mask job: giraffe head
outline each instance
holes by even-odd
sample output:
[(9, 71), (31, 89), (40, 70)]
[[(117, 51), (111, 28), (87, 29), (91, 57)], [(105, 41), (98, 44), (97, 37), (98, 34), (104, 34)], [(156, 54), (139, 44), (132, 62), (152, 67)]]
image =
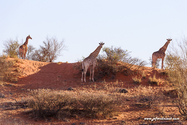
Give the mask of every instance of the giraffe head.
[(27, 39), (32, 39), (30, 35), (29, 36), (28, 34)]
[(172, 42), (172, 39), (166, 39), (168, 43), (169, 41), (169, 44), (171, 40)]
[(99, 45), (102, 46), (105, 44), (102, 42), (100, 42)]

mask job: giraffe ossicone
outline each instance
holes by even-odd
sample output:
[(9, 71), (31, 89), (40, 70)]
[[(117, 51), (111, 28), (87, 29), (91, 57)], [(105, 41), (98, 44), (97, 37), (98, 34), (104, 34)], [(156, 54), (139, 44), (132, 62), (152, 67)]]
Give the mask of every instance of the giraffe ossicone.
[(88, 68), (90, 67), (90, 82), (92, 80), (94, 83), (94, 69), (96, 65), (97, 61), (96, 58), (98, 55), (101, 49), (104, 44), (103, 42), (100, 42), (98, 47), (86, 58), (83, 60), (82, 65), (82, 75), (81, 82), (84, 82), (82, 81), (86, 82), (86, 73)]

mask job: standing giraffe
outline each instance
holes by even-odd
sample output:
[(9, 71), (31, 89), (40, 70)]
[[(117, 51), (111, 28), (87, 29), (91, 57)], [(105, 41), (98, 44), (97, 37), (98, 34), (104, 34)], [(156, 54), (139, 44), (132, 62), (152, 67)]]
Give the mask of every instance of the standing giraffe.
[(152, 55), (152, 67), (155, 67), (155, 64), (158, 58), (161, 58), (162, 60), (162, 68), (163, 70), (163, 65), (165, 54), (166, 48), (167, 50), (168, 45), (172, 39), (167, 39), (167, 41), (164, 46), (159, 49), (159, 51), (154, 52)]
[(28, 40), (33, 38), (29, 37), (31, 36), (29, 34), (26, 38), (26, 40), (23, 45), (22, 44), (19, 48), (19, 55), (23, 58), (21, 59), (25, 59), (25, 57), (27, 52), (28, 46), (27, 48), (28, 42)]
[(99, 42), (99, 45), (96, 49), (96, 50), (91, 53), (88, 57), (83, 60), (82, 65), (82, 76), (81, 80), (83, 83), (83, 76), (84, 78), (84, 82), (86, 82), (86, 73), (88, 68), (90, 67), (90, 80), (94, 81), (94, 69), (96, 65), (97, 61), (96, 62), (96, 57), (97, 57), (101, 49), (104, 44), (102, 41), (100, 44)]

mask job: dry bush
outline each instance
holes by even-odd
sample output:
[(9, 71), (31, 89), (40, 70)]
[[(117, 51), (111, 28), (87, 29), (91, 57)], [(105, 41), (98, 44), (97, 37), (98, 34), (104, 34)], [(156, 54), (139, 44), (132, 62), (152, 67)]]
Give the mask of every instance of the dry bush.
[(5, 51), (4, 49), (3, 52), (10, 56), (12, 58), (14, 58), (18, 56), (18, 49), (19, 45), (18, 40), (14, 40), (10, 39), (4, 42)]
[(159, 85), (159, 79), (156, 78), (156, 74), (155, 76), (154, 74), (152, 78), (150, 75), (149, 79), (149, 83), (152, 84)]
[(178, 46), (174, 48), (174, 47), (172, 48), (166, 58), (166, 63), (167, 67), (166, 67), (168, 71), (168, 75), (170, 79), (170, 80), (173, 84), (173, 85), (176, 89), (177, 90), (178, 98), (176, 101), (179, 109), (179, 112), (186, 117), (187, 117), (187, 76), (187, 56), (187, 42), (185, 39), (182, 43), (178, 43)]
[(64, 117), (71, 116), (77, 115), (81, 117), (87, 116), (92, 118), (103, 117), (109, 114), (116, 109), (117, 106), (119, 106), (120, 102), (117, 97), (106, 95), (108, 94), (101, 93), (97, 93), (97, 94), (90, 92), (83, 92), (63, 91), (56, 91), (48, 89), (41, 89), (37, 90), (31, 91), (31, 94), (32, 98), (28, 98), (27, 102), (29, 107), (32, 108), (35, 117), (46, 118), (50, 116), (57, 117), (62, 117), (63, 114), (67, 114)]
[(35, 48), (31, 48), (31, 50), (32, 53), (29, 58), (36, 61), (48, 62), (52, 62), (57, 59), (57, 57), (61, 55), (61, 51), (64, 50), (65, 50), (66, 46), (64, 45), (64, 41), (58, 42), (56, 38), (51, 38), (50, 40), (47, 36), (46, 41), (43, 41), (44, 46), (40, 46), (40, 48), (39, 49), (34, 51), (35, 52), (32, 52), (34, 49)]
[(12, 82), (17, 82), (18, 80), (18, 74), (13, 72), (12, 72), (10, 68), (11, 68), (15, 65), (15, 61), (7, 61), (2, 57), (0, 57), (0, 80), (3, 81), (4, 80)]
[(49, 89), (39, 89), (41, 90), (37, 90), (31, 91), (31, 94), (32, 98), (28, 100), (28, 107), (32, 108), (34, 115), (37, 117), (45, 118), (51, 116), (56, 116), (59, 112), (60, 111), (64, 108), (68, 106), (69, 108), (71, 105), (71, 103), (76, 103), (73, 101), (75, 101), (69, 93), (61, 93), (54, 91), (53, 91)]
[(142, 78), (145, 79), (146, 77), (146, 75), (144, 71), (142, 74)]
[(105, 116), (109, 114), (114, 111), (115, 111), (116, 107), (120, 105), (120, 101), (115, 98), (117, 97), (113, 97), (106, 94), (100, 93), (99, 94), (93, 93), (81, 93), (81, 97), (79, 101), (79, 102), (82, 106), (83, 110), (87, 113), (86, 115), (91, 117), (94, 118), (92, 117), (97, 117), (98, 115), (103, 116)]
[(136, 72), (132, 71), (131, 67), (132, 68), (135, 64), (136, 66), (136, 70), (137, 70), (141, 67), (146, 65), (146, 62), (141, 60), (137, 58), (132, 58), (127, 50), (124, 50), (119, 47), (117, 48), (110, 47), (112, 48), (105, 47), (104, 49), (103, 47), (103, 52), (105, 52), (105, 54), (103, 55), (99, 55), (97, 59), (98, 64), (97, 68), (98, 67), (99, 76), (101, 77), (107, 75), (109, 76), (110, 75), (114, 76), (119, 72), (123, 73), (125, 75), (129, 75), (136, 74)]
[(141, 83), (141, 78), (139, 78), (136, 76), (134, 77), (132, 77), (134, 83), (139, 84), (137, 83)]

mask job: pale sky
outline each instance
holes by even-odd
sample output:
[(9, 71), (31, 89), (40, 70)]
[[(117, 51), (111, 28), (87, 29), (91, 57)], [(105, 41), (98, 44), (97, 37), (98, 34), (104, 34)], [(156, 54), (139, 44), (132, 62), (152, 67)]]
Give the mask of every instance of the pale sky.
[(3, 54), (3, 43), (9, 39), (18, 39), (19, 43), (24, 42), (27, 35), (29, 35), (33, 38), (28, 44), (33, 46), (38, 49), (39, 45), (43, 45), (43, 41), (45, 41), (47, 36), (49, 38), (55, 37), (59, 41), (64, 40), (65, 46), (66, 44), (68, 50), (62, 51), (62, 55), (54, 62), (74, 62), (88, 56), (93, 51), (94, 51), (101, 41), (105, 43), (104, 47), (120, 47), (131, 52), (132, 57), (136, 57), (149, 62), (149, 59), (154, 51), (156, 51), (165, 44), (167, 38), (172, 38), (174, 43), (184, 38), (187, 33), (187, 0), (0, 0), (0, 54)]

